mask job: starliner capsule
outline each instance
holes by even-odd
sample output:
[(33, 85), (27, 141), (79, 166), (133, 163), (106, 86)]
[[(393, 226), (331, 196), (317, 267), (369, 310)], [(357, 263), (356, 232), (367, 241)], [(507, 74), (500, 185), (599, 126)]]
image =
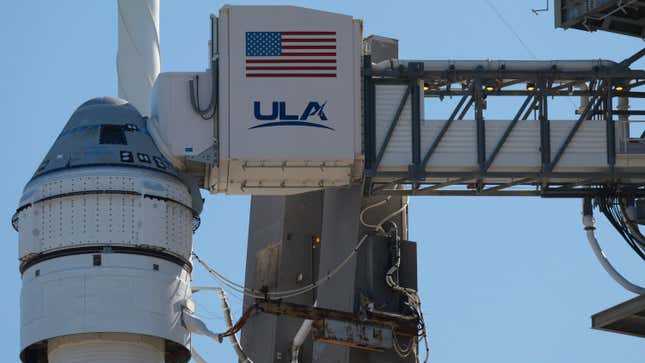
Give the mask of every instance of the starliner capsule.
[(22, 278), (21, 309), (21, 360), (26, 363), (135, 362), (140, 363), (187, 362), (190, 357), (190, 335), (181, 322), (182, 308), (190, 298), (192, 235), (199, 222), (202, 200), (196, 185), (191, 180), (174, 169), (157, 148), (146, 127), (146, 119), (128, 102), (115, 98), (95, 98), (81, 105), (74, 113), (25, 188), (12, 223), (19, 232), (19, 255)]

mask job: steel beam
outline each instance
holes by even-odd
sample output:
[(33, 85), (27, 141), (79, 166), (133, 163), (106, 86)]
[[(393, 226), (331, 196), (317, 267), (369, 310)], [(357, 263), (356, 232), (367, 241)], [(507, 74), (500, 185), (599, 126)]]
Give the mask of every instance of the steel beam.
[(641, 295), (618, 305), (593, 315), (591, 319), (593, 329), (602, 330), (645, 338), (645, 295)]

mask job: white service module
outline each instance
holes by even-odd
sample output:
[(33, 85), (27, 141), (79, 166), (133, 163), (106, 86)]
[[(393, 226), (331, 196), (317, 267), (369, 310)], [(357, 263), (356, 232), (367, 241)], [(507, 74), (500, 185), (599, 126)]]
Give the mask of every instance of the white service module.
[[(289, 6), (226, 6), (221, 9), (216, 28), (219, 69), (217, 87), (218, 107), (215, 121), (219, 126), (218, 162), (210, 164), (204, 184), (212, 193), (225, 192), (231, 194), (292, 194), (325, 187), (345, 186), (362, 177), (361, 104), (361, 22), (349, 16)], [(200, 75), (200, 108), (205, 109), (212, 93), (208, 88), (210, 73), (176, 73), (160, 75), (153, 93), (152, 121), (159, 127), (149, 127), (151, 131), (160, 130), (155, 142), (168, 145), (161, 150), (179, 168), (191, 167), (186, 161), (199, 161), (199, 154), (207, 150), (214, 131), (195, 110), (190, 98), (189, 81), (195, 76)]]

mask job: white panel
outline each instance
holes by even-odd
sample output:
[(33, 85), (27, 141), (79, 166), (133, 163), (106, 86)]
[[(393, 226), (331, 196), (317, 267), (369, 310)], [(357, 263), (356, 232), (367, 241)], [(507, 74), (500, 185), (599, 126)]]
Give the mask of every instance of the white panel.
[(233, 161), (228, 164), (229, 176), (229, 183), (225, 192), (232, 194), (260, 194), (264, 195), (271, 194), (289, 194), (300, 193), (325, 187), (341, 187), (346, 186), (362, 175), (362, 162), (358, 161), (352, 164), (347, 161), (328, 161), (324, 162), (307, 160), (286, 162), (258, 160), (258, 161), (252, 160), (248, 161)]
[[(114, 332), (140, 334), (167, 339), (184, 345), (188, 343), (189, 333), (182, 327), (180, 317), (183, 301), (190, 297), (190, 275), (177, 264), (148, 256), (103, 253), (101, 266), (93, 266), (92, 254), (68, 256), (45, 261), (29, 268), (23, 274), (23, 286), (21, 294), (22, 314), (21, 345), (22, 349), (36, 342), (58, 336), (97, 332)], [(158, 264), (158, 271), (152, 267)]]
[[(227, 28), (221, 31), (229, 40), (220, 45), (221, 56), (226, 60), (221, 63), (221, 72), (226, 74), (222, 79), (222, 115), (229, 116), (220, 120), (229, 123), (228, 142), (229, 159), (254, 160), (354, 160), (356, 123), (361, 121), (355, 118), (360, 105), (355, 102), (357, 85), (360, 80), (360, 63), (355, 54), (360, 45), (356, 43), (352, 18), (348, 16), (288, 6), (232, 6), (223, 8), (221, 12), (222, 26)], [(335, 32), (336, 49), (327, 52), (336, 52), (336, 70), (330, 70), (338, 76), (329, 78), (292, 77), (288, 78), (272, 77), (255, 78), (246, 76), (246, 32), (282, 32), (286, 31)], [(284, 102), (285, 108), (276, 121), (286, 121), (286, 115), (300, 115), (297, 125), (282, 124), (278, 125), (273, 121), (262, 121), (257, 119), (254, 110), (254, 102), (259, 102), (263, 114), (271, 114), (273, 102)], [(323, 106), (327, 120), (314, 114), (303, 121), (302, 115), (311, 101)], [(274, 126), (253, 128), (262, 124)]]
[(20, 201), (20, 206), (51, 196), (88, 191), (129, 191), (168, 198), (189, 206), (191, 205), (191, 198), (186, 186), (177, 178), (164, 174), (143, 169), (111, 167), (89, 167), (87, 168), (78, 168), (50, 174), (37, 178), (26, 186)]
[[(474, 168), (477, 164), (476, 135), (476, 126), (474, 121), (455, 121), (451, 126), (444, 136), (442, 140), (428, 164), (429, 169), (435, 167), (462, 168)], [(422, 150), (427, 150), (438, 135), (445, 121), (427, 121), (423, 123), (422, 136)]]
[(506, 129), (510, 121), (499, 121), (495, 122), (486, 122), (485, 133), (485, 138), (487, 147), (485, 148), (487, 160), (491, 156), (493, 152), (495, 147)]
[[(20, 227), (20, 257), (51, 250), (86, 245), (130, 245), (135, 246), (144, 245), (160, 247), (189, 259), (192, 242), (192, 212), (184, 206), (173, 202), (130, 195), (106, 194), (108, 195), (81, 195), (57, 198), (44, 201), (24, 210), (19, 213)], [(37, 221), (39, 228), (28, 227)]]
[[(386, 166), (397, 165), (408, 165), (412, 163), (411, 146), (411, 121), (412, 117), (411, 106), (411, 95), (409, 95), (403, 108), (396, 126), (392, 134), (380, 165)], [(380, 85), (376, 87), (375, 98), (375, 114), (377, 154), (383, 144), (384, 140), (408, 86), (409, 85)], [(431, 137), (431, 131), (432, 124), (425, 123), (422, 119), (421, 126), (422, 144)], [(423, 95), (421, 93), (420, 98), (420, 114), (423, 115), (424, 111)], [(419, 87), (423, 87), (420, 83)]]
[[(602, 120), (587, 120), (582, 123), (558, 164), (560, 168), (572, 167), (581, 168), (607, 168), (606, 142), (606, 123)], [(550, 123), (552, 137), (551, 150), (552, 156), (554, 156), (563, 143), (566, 137), (575, 124), (575, 121), (555, 121)]]
[(19, 256), (25, 256), (40, 251), (40, 234), (41, 232), (39, 227), (40, 221), (38, 217), (39, 213), (38, 214), (39, 207), (30, 206), (22, 210), (18, 215), (19, 247)]
[[(429, 161), (426, 170), (430, 172), (471, 171), (478, 170), (476, 124), (475, 120), (455, 120), (442, 139)], [(518, 171), (535, 172), (541, 169), (540, 136), (539, 120), (525, 120), (517, 123), (497, 155), (489, 171)], [(556, 167), (556, 171), (572, 171), (601, 170), (607, 168), (605, 121), (599, 120), (584, 121)], [(408, 101), (405, 106), (380, 165), (381, 170), (407, 170), (411, 160), (410, 105)], [(405, 86), (378, 86), (376, 94), (376, 124), (377, 152), (381, 146), (386, 133), (405, 90)], [(511, 120), (485, 120), (486, 140), (486, 157), (490, 157), (501, 137)], [(555, 156), (576, 121), (572, 120), (551, 120), (551, 158)], [(446, 121), (442, 120), (424, 120), (421, 125), (421, 134), (422, 156), (427, 151), (436, 138)], [(619, 165), (629, 165), (633, 167), (645, 167), (645, 160), (628, 163), (629, 158), (619, 157)]]
[(165, 346), (162, 339), (131, 334), (119, 334), (109, 333), (107, 334), (81, 334), (56, 338), (48, 342), (48, 363), (163, 363)]
[[(22, 210), (18, 215), (20, 239), (19, 244), (20, 258), (24, 259), (28, 255), (65, 248), (87, 245), (115, 245), (136, 246), (145, 245), (155, 248), (160, 248), (189, 259), (192, 246), (192, 212), (188, 207), (175, 201), (189, 199), (187, 189), (178, 181), (168, 180), (157, 172), (156, 179), (149, 175), (142, 179), (134, 178), (115, 178), (106, 184), (103, 178), (90, 177), (81, 184), (77, 173), (59, 173), (53, 181), (47, 178), (40, 178), (31, 184), (30, 190), (39, 190), (38, 195), (52, 197), (38, 202)], [(123, 193), (134, 190), (145, 195), (161, 196), (170, 200)], [(112, 193), (103, 193), (101, 187), (109, 188)], [(55, 196), (62, 191), (68, 196)], [(121, 182), (126, 185), (118, 187)], [(89, 192), (77, 194), (73, 192)]]
[(211, 98), (212, 88), (212, 72), (172, 72), (160, 74), (152, 91), (152, 118), (156, 119), (160, 135), (174, 157), (181, 157), (199, 154), (213, 145), (214, 135), (214, 119), (205, 120), (193, 109), (190, 98), (189, 81), (199, 77), (199, 99), (201, 108), (205, 109), (208, 105)]
[(141, 242), (145, 244), (156, 245), (161, 241), (168, 241), (165, 225), (166, 219), (166, 203), (162, 202), (162, 201), (146, 198), (141, 201), (142, 207), (142, 213), (137, 217), (142, 221), (141, 238)]
[[(539, 123), (535, 121), (519, 121), (516, 125), (504, 144), (501, 149), (490, 169), (492, 171), (497, 171), (507, 169), (514, 169), (518, 168), (527, 170), (531, 170), (541, 167), (541, 162), (539, 128)], [(489, 143), (486, 148), (492, 150), (495, 146)], [(487, 121), (487, 125), (492, 124), (496, 122)], [(506, 128), (509, 122), (503, 122)]]
[(179, 254), (186, 257), (190, 256), (192, 249), (192, 237), (193, 233), (192, 228), (192, 216), (191, 212), (182, 206), (174, 203), (166, 203), (166, 214), (164, 217), (166, 232), (166, 248)]
[[(405, 92), (408, 87), (407, 85), (385, 85), (376, 87), (375, 102), (376, 142), (377, 148), (377, 153), (381, 149), (384, 140)], [(409, 165), (411, 162), (411, 97), (408, 96), (402, 112), (386, 149), (383, 160), (381, 161), (382, 165)]]

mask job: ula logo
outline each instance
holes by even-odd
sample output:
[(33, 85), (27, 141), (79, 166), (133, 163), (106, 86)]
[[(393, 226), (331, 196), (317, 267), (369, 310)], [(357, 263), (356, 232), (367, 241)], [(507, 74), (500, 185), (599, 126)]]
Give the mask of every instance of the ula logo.
[(287, 126), (299, 126), (323, 128), (333, 130), (333, 128), (314, 121), (327, 121), (328, 119), (324, 110), (326, 102), (321, 104), (314, 101), (309, 102), (301, 113), (288, 113), (286, 102), (282, 101), (276, 101), (272, 102), (270, 112), (263, 108), (260, 101), (254, 101), (254, 116), (256, 120), (264, 122), (248, 129), (253, 129), (266, 127)]

